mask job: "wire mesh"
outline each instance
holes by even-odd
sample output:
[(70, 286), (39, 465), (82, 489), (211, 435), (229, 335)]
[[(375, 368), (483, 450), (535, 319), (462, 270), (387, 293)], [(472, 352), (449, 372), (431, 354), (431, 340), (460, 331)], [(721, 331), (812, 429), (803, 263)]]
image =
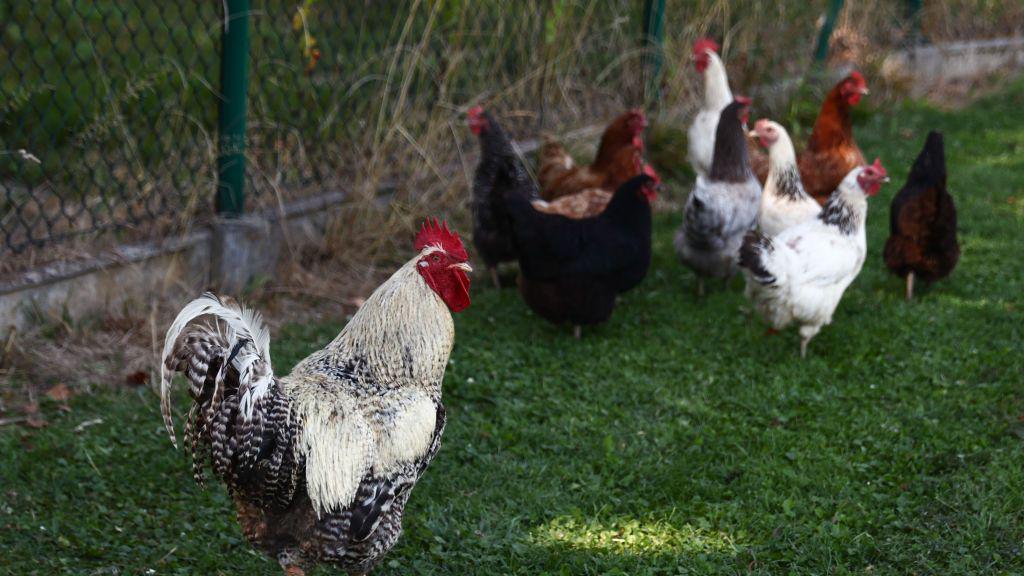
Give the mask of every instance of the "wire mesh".
[[(157, 0), (13, 0), (0, 4), (0, 192), (0, 254), (10, 257), (31, 249), (76, 246), (88, 252), (99, 235), (119, 241), (157, 237), (181, 229), (211, 213), (216, 179), (216, 133), (223, 2), (161, 2)], [(456, 116), (458, 106), (483, 94), (516, 105), (537, 101), (536, 80), (542, 72), (553, 77), (550, 91), (562, 99), (579, 98), (583, 84), (621, 96), (621, 79), (607, 72), (623, 59), (610, 45), (639, 38), (639, 8), (626, 0), (599, 3), (540, 0), (528, 2), (442, 2), (418, 0), (359, 0), (347, 2), (265, 0), (252, 2), (246, 205), (263, 210), (314, 192), (344, 188), (372, 163), (385, 178), (441, 115)], [(577, 52), (588, 51), (585, 64), (559, 80), (558, 71), (581, 61), (577, 53), (565, 53), (551, 38), (565, 30)], [(587, 108), (576, 102), (575, 114)]]
[[(469, 138), (460, 113), (480, 100), (493, 106), (515, 135), (528, 137), (584, 123), (596, 124), (644, 101), (642, 1), (625, 0), (251, 0), (246, 192), (246, 210), (267, 210), (316, 192), (372, 189), (379, 181), (402, 180), (411, 191), (421, 184), (444, 185), (446, 167), (461, 160)], [(90, 252), (106, 243), (158, 238), (201, 221), (214, 212), (221, 41), (225, 3), (207, 0), (6, 0), (0, 3), (0, 273), (18, 259), (63, 258), (65, 251)], [(662, 94), (666, 106), (696, 102), (699, 85), (688, 62), (693, 39), (706, 34), (721, 39), (730, 64), (730, 78), (737, 86), (754, 86), (800, 74), (810, 62), (811, 42), (824, 2), (763, 3), (756, 0), (675, 0), (666, 2)], [(926, 35), (937, 40), (973, 34), (1002, 34), (1020, 22), (1021, 4), (1012, 0), (953, 0), (928, 6), (922, 17)], [(894, 44), (906, 30), (894, 23), (903, 4), (871, 0), (848, 4), (836, 32), (852, 61), (870, 64), (874, 47)], [(984, 14), (967, 8), (993, 4)]]

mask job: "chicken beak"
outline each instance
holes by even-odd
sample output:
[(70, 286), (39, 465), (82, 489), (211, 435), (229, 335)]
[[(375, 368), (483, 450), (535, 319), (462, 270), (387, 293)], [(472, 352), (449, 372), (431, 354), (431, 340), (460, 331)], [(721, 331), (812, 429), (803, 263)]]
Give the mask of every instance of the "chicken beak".
[(890, 181), (890, 177), (887, 176), (881, 179), (882, 184), (883, 183), (889, 183)]
[(757, 131), (755, 130), (751, 130), (748, 135), (752, 138), (757, 138), (758, 136)]
[(866, 87), (859, 89), (859, 93), (863, 95), (869, 95), (870, 93), (869, 89)]
[(449, 269), (454, 268), (459, 269), (468, 274), (473, 271), (471, 266), (467, 263), (457, 263), (449, 266)]

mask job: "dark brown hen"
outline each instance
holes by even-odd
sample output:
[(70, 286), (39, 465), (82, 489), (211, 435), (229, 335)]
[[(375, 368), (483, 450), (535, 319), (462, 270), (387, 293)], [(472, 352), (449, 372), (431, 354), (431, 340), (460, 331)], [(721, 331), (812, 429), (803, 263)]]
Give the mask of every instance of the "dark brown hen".
[(912, 167), (907, 183), (894, 198), (891, 205), (890, 234), (884, 249), (884, 259), (887, 266), (893, 273), (906, 279), (906, 299), (912, 299), (915, 277), (931, 283), (950, 275), (958, 262), (960, 250), (957, 238), (957, 214), (953, 199), (946, 189), (947, 177), (942, 133), (933, 131), (928, 134), (925, 146)]

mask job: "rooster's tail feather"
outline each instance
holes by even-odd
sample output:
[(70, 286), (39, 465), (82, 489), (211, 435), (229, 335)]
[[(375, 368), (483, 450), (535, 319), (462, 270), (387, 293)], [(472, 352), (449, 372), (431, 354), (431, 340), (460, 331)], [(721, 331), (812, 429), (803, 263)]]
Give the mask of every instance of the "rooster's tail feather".
[[(171, 441), (177, 447), (171, 410), (172, 372), (182, 371), (190, 382), (190, 393), (198, 404), (208, 404), (207, 410), (214, 410), (217, 403), (208, 401), (223, 396), (223, 383), (229, 367), (235, 368), (238, 375), (239, 410), (246, 419), (251, 418), (257, 401), (265, 394), (274, 380), (269, 351), (270, 335), (258, 312), (208, 292), (186, 305), (179, 313), (167, 331), (162, 355), (160, 391), (162, 417)], [(205, 316), (213, 316), (215, 327), (201, 326), (186, 331), (194, 321)], [(213, 390), (207, 389), (212, 376)]]

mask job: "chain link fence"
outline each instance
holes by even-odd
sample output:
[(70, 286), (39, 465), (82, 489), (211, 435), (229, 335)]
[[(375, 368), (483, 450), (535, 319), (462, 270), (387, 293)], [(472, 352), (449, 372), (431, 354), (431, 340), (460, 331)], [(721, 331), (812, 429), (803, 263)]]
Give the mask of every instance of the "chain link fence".
[[(154, 238), (184, 228), (212, 213), (217, 173), (217, 117), (220, 95), (220, 46), (226, 2), (135, 0), (11, 0), (0, 5), (0, 222), (0, 253), (6, 258), (38, 248), (92, 250), (98, 232), (118, 242)], [(572, 83), (551, 88), (571, 91), (600, 80), (628, 42), (638, 43), (640, 9), (629, 2), (445, 2), (410, 0), (364, 0), (349, 2), (267, 0), (251, 4), (246, 189), (248, 207), (262, 210), (315, 192), (347, 188), (372, 163), (386, 172), (410, 149), (414, 151), (439, 115), (457, 118), (457, 106), (480, 95), (517, 94), (527, 101), (544, 66), (577, 57), (554, 53), (553, 36), (566, 25), (576, 26), (578, 47), (588, 53), (586, 67)], [(613, 76), (607, 90), (616, 91), (621, 83)]]
[[(735, 85), (751, 86), (802, 70), (811, 60), (816, 24), (827, 3), (694, 0), (669, 1), (663, 15), (666, 43), (647, 47), (662, 51), (663, 72), (660, 83), (644, 77), (644, 15), (657, 0), (349, 0), (252, 0), (248, 13), (250, 43), (245, 185), (246, 211), (272, 210), (293, 199), (330, 191), (374, 190), (383, 180), (400, 179), (413, 191), (426, 181), (443, 187), (452, 164), (466, 168), (468, 135), (461, 116), (467, 105), (485, 101), (499, 109), (514, 133), (532, 136), (542, 131), (601, 121), (659, 91), (672, 104), (695, 101), (699, 86), (688, 63), (693, 38), (707, 34), (723, 40)], [(221, 103), (221, 43), (228, 0), (6, 0), (0, 4), (0, 272), (45, 260), (91, 253), (106, 244), (159, 238), (211, 217), (217, 188), (218, 110)], [(871, 0), (846, 6), (836, 34), (855, 47), (895, 44), (906, 27), (878, 23), (899, 21), (905, 4)], [(985, 19), (996, 34), (1021, 10), (1013, 1), (954, 0), (967, 14), (977, 3), (998, 4)], [(926, 34), (958, 29), (957, 13), (930, 8), (926, 4)]]

